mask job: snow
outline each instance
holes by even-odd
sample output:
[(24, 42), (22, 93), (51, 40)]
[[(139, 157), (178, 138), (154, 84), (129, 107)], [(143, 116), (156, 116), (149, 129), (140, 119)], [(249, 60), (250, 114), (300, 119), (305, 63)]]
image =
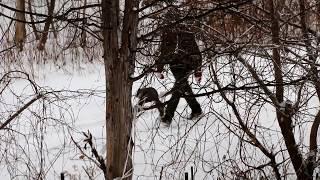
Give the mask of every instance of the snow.
[[(212, 124), (201, 120), (193, 121), (184, 119), (190, 110), (186, 109), (186, 104), (185, 100), (181, 100), (178, 107), (178, 112), (173, 122), (170, 127), (161, 124), (156, 110), (151, 110), (140, 113), (135, 121), (133, 132), (133, 136), (135, 144), (134, 162), (134, 179), (151, 179), (159, 177), (162, 170), (163, 179), (179, 179), (183, 177), (185, 172), (190, 171), (190, 166), (194, 167), (197, 179), (205, 179), (206, 175), (199, 167), (199, 159), (212, 156), (203, 154), (203, 153), (210, 150), (214, 145), (211, 138), (202, 139), (203, 133), (208, 132), (215, 134), (215, 130), (205, 127)], [(90, 89), (94, 89), (96, 94), (93, 96), (78, 98), (68, 101), (65, 105), (68, 107), (63, 116), (66, 122), (71, 126), (73, 130), (69, 129), (68, 133), (55, 127), (48, 127), (44, 136), (45, 137), (50, 154), (47, 158), (53, 158), (58, 155), (60, 148), (64, 146), (63, 153), (54, 161), (54, 165), (47, 174), (47, 179), (56, 179), (60, 177), (60, 173), (64, 172), (66, 176), (76, 178), (81, 176), (85, 177), (82, 171), (83, 166), (89, 165), (87, 161), (83, 161), (79, 153), (69, 139), (71, 134), (77, 140), (85, 139), (80, 132), (85, 132), (90, 131), (94, 137), (97, 148), (101, 153), (105, 153), (105, 137), (104, 106), (105, 102), (103, 93), (101, 93), (104, 89), (104, 81), (103, 76), (104, 68), (100, 65), (89, 67), (87, 71), (83, 72), (76, 72), (65, 73), (65, 71), (55, 69), (47, 65), (38, 67), (38, 72), (36, 80), (41, 87), (49, 87), (53, 90), (61, 90), (76, 91)], [(22, 81), (18, 81), (15, 85), (16, 87), (15, 91), (26, 94), (31, 93), (30, 87), (26, 92), (26, 82)], [(141, 81), (134, 85), (133, 94), (135, 93)], [(5, 166), (2, 163), (0, 177), (7, 177), (2, 174)], [(58, 116), (59, 109), (53, 110), (54, 116)], [(160, 85), (155, 83), (159, 90), (166, 91)], [(133, 98), (133, 102), (135, 105), (137, 100)], [(102, 178), (101, 172), (98, 177)], [(138, 111), (137, 106), (134, 112)], [(182, 113), (182, 117), (178, 116)]]
[[(225, 126), (229, 121), (233, 123), (236, 119), (225, 104), (218, 100), (219, 96), (197, 98), (204, 110), (204, 115), (201, 119), (191, 120), (186, 119), (190, 112), (185, 100), (181, 99), (171, 126), (160, 123), (159, 115), (156, 109), (141, 112), (138, 105), (133, 110), (137, 117), (134, 121), (132, 135), (135, 144), (133, 157), (134, 163), (133, 179), (145, 180), (154, 179), (175, 179), (183, 179), (185, 172), (189, 172), (192, 166), (194, 169), (195, 179), (215, 179), (218, 173), (225, 170), (222, 165), (234, 166), (230, 159), (240, 166), (241, 162), (237, 158), (239, 154), (238, 146), (239, 142), (234, 136), (230, 135), (229, 131)], [(69, 177), (87, 179), (81, 168), (94, 165), (85, 159), (80, 158), (81, 153), (76, 149), (70, 139), (70, 134), (79, 142), (84, 139), (81, 132), (89, 130), (93, 135), (98, 151), (105, 157), (105, 119), (104, 71), (103, 65), (87, 65), (84, 71), (68, 71), (58, 70), (47, 65), (36, 68), (38, 72), (36, 79), (39, 85), (57, 90), (70, 90), (74, 91), (94, 89), (94, 95), (72, 99), (61, 105), (66, 106), (67, 110), (60, 114), (59, 109), (52, 109), (55, 116), (63, 118), (72, 128), (63, 129), (53, 126), (47, 128), (45, 136), (50, 162), (57, 156), (52, 167), (48, 172), (47, 179), (58, 179), (61, 172), (65, 172)], [(258, 139), (264, 138), (266, 146), (271, 146), (275, 153), (281, 147), (278, 143), (282, 137), (272, 133), (278, 131), (270, 111), (274, 107), (266, 107), (265, 112), (261, 111), (261, 122), (255, 122), (267, 129), (271, 129), (271, 133), (260, 131), (264, 134), (257, 134)], [(159, 81), (153, 77), (149, 86), (155, 87), (158, 92), (166, 92), (171, 89), (173, 82), (172, 74), (168, 74), (165, 79)], [(24, 94), (28, 94), (26, 81), (18, 81), (15, 85), (15, 91)], [(265, 161), (262, 154), (255, 151), (251, 159), (258, 159), (253, 163)], [(9, 178), (5, 173), (6, 165), (0, 163), (0, 177)], [(133, 85), (133, 95), (144, 81), (143, 79)], [(101, 172), (96, 168), (91, 171), (96, 172), (95, 179), (103, 179)], [(280, 107), (284, 108), (289, 101), (280, 102)], [(137, 98), (132, 98), (133, 105), (137, 105)], [(246, 150), (249, 154), (254, 151), (248, 146)], [(14, 97), (8, 96), (11, 102), (15, 102)], [(167, 95), (162, 101), (169, 99), (171, 95)], [(204, 83), (208, 73), (204, 72)], [(198, 85), (193, 84), (196, 93)], [(230, 130), (236, 131), (233, 127), (229, 125)], [(65, 149), (59, 154), (62, 147)], [(213, 105), (208, 105), (213, 102)]]
[(293, 104), (293, 102), (288, 99), (284, 101), (283, 100), (280, 104), (279, 102), (279, 107), (280, 111), (285, 111), (286, 107), (288, 106), (292, 106)]
[[(76, 97), (71, 100), (53, 102), (52, 106), (48, 106), (48, 116), (59, 119), (67, 127), (63, 128), (58, 124), (61, 124), (49, 119), (45, 122), (50, 125), (44, 130), (44, 138), (47, 144), (46, 147), (48, 155), (47, 163), (51, 163), (52, 160), (55, 165), (48, 170), (47, 179), (57, 179), (60, 175), (61, 172), (67, 171), (69, 175), (72, 174), (79, 174), (82, 168), (81, 161), (77, 157), (78, 152), (75, 150), (74, 146), (70, 140), (70, 131), (75, 138), (82, 137), (80, 132), (90, 130), (95, 138), (96, 143), (100, 146), (105, 143), (103, 139), (104, 135), (104, 103), (105, 105), (104, 93), (99, 92), (104, 89), (103, 84), (103, 68), (99, 67), (91, 67), (91, 70), (95, 70), (95, 74), (88, 71), (84, 74), (78, 73), (66, 73), (62, 70), (58, 70), (47, 65), (48, 66), (39, 66), (36, 80), (39, 85), (48, 89), (68, 91), (72, 90), (77, 91), (85, 91), (89, 89), (95, 89), (95, 96)], [(36, 126), (33, 115), (29, 111), (25, 111), (19, 120), (13, 123), (16, 124), (20, 123), (22, 127), (27, 127), (19, 130), (22, 132), (26, 131), (26, 134), (30, 134), (28, 127)], [(13, 85), (13, 92), (24, 97), (33, 93), (27, 82), (23, 80), (16, 80)], [(1, 99), (10, 104), (15, 104), (17, 100), (9, 91), (4, 93), (6, 96)], [(8, 177), (3, 179), (9, 179), (8, 175), (6, 173), (6, 164), (0, 164), (0, 177)], [(31, 158), (36, 155), (32, 144), (29, 145)], [(33, 111), (37, 112), (36, 104), (32, 109)], [(28, 141), (24, 141), (21, 138), (20, 143), (28, 143)], [(37, 163), (38, 158), (34, 158), (34, 163)], [(25, 168), (22, 164), (21, 166), (21, 172)], [(0, 110), (3, 111), (5, 107), (1, 106)], [(60, 157), (55, 160), (55, 156)], [(65, 95), (70, 94), (66, 92)]]
[(164, 77), (164, 75), (163, 74), (159, 72), (155, 72), (156, 76), (160, 79), (163, 79)]
[(281, 108), (285, 108), (286, 102), (287, 101), (283, 101), (279, 103), (279, 107)]

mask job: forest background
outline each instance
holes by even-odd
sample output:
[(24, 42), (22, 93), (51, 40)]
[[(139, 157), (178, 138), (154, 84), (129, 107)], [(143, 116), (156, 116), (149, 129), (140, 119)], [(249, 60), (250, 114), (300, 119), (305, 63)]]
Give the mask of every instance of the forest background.
[[(308, 179), (317, 178), (319, 169), (318, 132), (320, 121), (319, 101), (320, 95), (319, 69), (320, 13), (320, 2), (316, 0), (181, 0), (174, 1), (100, 0), (56, 0), (1, 0), (0, 5), (0, 54), (1, 58), (0, 99), (0, 175), (12, 179), (53, 179), (68, 174), (71, 178), (108, 179), (182, 179), (192, 165), (196, 179)], [(161, 30), (190, 20), (194, 22), (193, 26), (204, 60), (203, 66), (204, 76), (202, 84), (195, 84), (191, 75), (190, 81), (198, 98), (204, 109), (204, 117), (195, 121), (187, 121), (184, 117), (189, 111), (184, 101), (180, 105), (173, 124), (169, 127), (161, 127), (156, 111), (149, 111), (138, 115), (134, 110), (136, 100), (133, 95), (138, 88), (144, 86), (153, 86), (162, 91), (169, 91), (173, 81), (169, 70), (166, 80), (160, 80), (147, 70), (157, 57)], [(168, 25), (162, 15), (171, 6), (183, 11), (182, 17)], [(78, 125), (96, 120), (101, 124), (84, 128)], [(75, 165), (72, 172), (68, 163)]]

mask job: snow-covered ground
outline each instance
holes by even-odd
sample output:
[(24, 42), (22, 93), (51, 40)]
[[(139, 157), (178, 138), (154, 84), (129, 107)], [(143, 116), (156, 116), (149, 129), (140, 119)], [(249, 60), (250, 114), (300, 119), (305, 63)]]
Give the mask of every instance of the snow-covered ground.
[[(191, 111), (186, 106), (185, 100), (181, 98), (175, 118), (170, 127), (163, 126), (158, 119), (158, 112), (155, 110), (150, 110), (139, 114), (139, 117), (135, 120), (133, 132), (135, 145), (134, 150), (134, 179), (159, 179), (161, 173), (162, 179), (183, 179), (185, 171), (190, 173), (191, 165), (194, 169), (196, 179), (212, 179), (209, 171), (215, 158), (224, 154), (220, 147), (215, 147), (215, 135), (218, 131), (219, 127), (215, 126), (215, 119), (211, 119), (206, 114), (201, 120), (189, 120), (185, 119)], [(83, 91), (91, 89), (96, 90), (96, 95), (92, 96), (78, 97), (64, 101), (61, 105), (62, 110), (56, 107), (52, 109), (52, 117), (59, 118), (71, 127), (69, 128), (62, 128), (59, 126), (51, 125), (44, 130), (44, 137), (46, 144), (46, 163), (53, 163), (52, 167), (47, 164), (48, 171), (46, 177), (49, 179), (55, 179), (59, 178), (61, 172), (66, 172), (76, 177), (82, 176), (81, 179), (86, 179), (81, 167), (91, 164), (79, 158), (80, 154), (70, 139), (71, 135), (79, 141), (84, 138), (80, 132), (89, 130), (93, 134), (97, 148), (101, 153), (105, 153), (105, 131), (104, 112), (105, 102), (103, 90), (104, 90), (104, 70), (102, 65), (82, 64), (83, 70), (60, 70), (55, 68), (50, 65), (36, 65), (35, 70), (35, 80), (39, 86), (58, 91)], [(19, 79), (12, 84), (14, 93), (20, 93), (27, 97), (32, 91), (28, 82)], [(0, 176), (8, 180), (6, 164), (1, 162)], [(162, 82), (153, 79), (152, 87), (158, 87), (160, 91), (167, 91), (161, 84)], [(24, 124), (24, 118), (30, 117), (30, 111), (26, 111), (16, 124)], [(170, 89), (172, 85), (172, 77), (169, 76), (166, 81), (169, 83), (166, 88)], [(134, 84), (133, 95), (142, 82), (143, 81)], [(199, 98), (206, 109), (204, 98)], [(9, 104), (9, 91), (7, 97), (3, 97)], [(31, 152), (30, 155), (38, 156), (38, 152)], [(209, 173), (204, 173), (202, 168), (206, 168)], [(14, 96), (11, 96), (12, 102), (14, 104)], [(22, 139), (20, 143), (28, 143)], [(98, 172), (97, 179), (102, 178), (100, 173), (100, 178)], [(133, 97), (133, 104), (137, 100)], [(27, 123), (32, 123), (32, 120), (28, 120)], [(21, 165), (22, 169), (28, 167)], [(28, 128), (23, 131), (28, 132)], [(18, 161), (12, 164), (18, 164)]]
[[(161, 179), (165, 180), (176, 179), (183, 179), (187, 171), (190, 178), (191, 168), (193, 166), (195, 179), (216, 179), (218, 175), (226, 174), (226, 179), (233, 179), (231, 169), (236, 174), (241, 166), (241, 161), (238, 153), (245, 153), (250, 154), (251, 162), (255, 164), (266, 161), (263, 155), (258, 151), (249, 146), (241, 150), (239, 148), (239, 139), (229, 131), (238, 132), (237, 128), (230, 126), (235, 119), (226, 105), (221, 101), (221, 97), (213, 95), (197, 98), (203, 107), (204, 115), (201, 119), (193, 120), (186, 119), (190, 112), (185, 100), (181, 99), (172, 123), (169, 128), (160, 123), (157, 110), (151, 110), (140, 113), (134, 122), (133, 135), (135, 144), (133, 157), (134, 161), (134, 179), (144, 180)], [(94, 179), (103, 179), (101, 171), (85, 158), (81, 160), (81, 154), (71, 140), (71, 136), (83, 146), (83, 132), (90, 131), (93, 135), (97, 150), (105, 156), (105, 118), (104, 69), (102, 65), (80, 64), (80, 69), (71, 70), (59, 69), (47, 64), (48, 65), (34, 65), (35, 80), (39, 86), (48, 90), (61, 91), (60, 95), (65, 98), (61, 102), (57, 101), (50, 103), (46, 102), (46, 109), (44, 113), (48, 113), (47, 117), (52, 118), (38, 120), (33, 116), (33, 112), (41, 113), (42, 107), (40, 102), (23, 113), (19, 120), (14, 121), (15, 127), (20, 127), (19, 132), (29, 132), (28, 137), (18, 136), (15, 142), (19, 142), (24, 148), (13, 150), (12, 154), (21, 153), (21, 149), (27, 149), (24, 155), (20, 156), (24, 158), (28, 155), (36, 157), (32, 167), (34, 171), (39, 171), (39, 156), (47, 157), (44, 164), (47, 179), (59, 179), (60, 173), (69, 174), (67, 178), (82, 179), (88, 179), (83, 170), (86, 166), (92, 171)], [(257, 124), (268, 131), (261, 130), (257, 137), (261, 137), (265, 146), (272, 146), (275, 150), (283, 146), (279, 133), (272, 108), (266, 105), (260, 111), (261, 120)], [(26, 80), (17, 79), (13, 83), (10, 90), (4, 92), (0, 99), (8, 104), (0, 106), (1, 113), (18, 108), (9, 104), (17, 104), (21, 101), (26, 102), (34, 91)], [(134, 84), (133, 95), (140, 86), (149, 86), (156, 87), (159, 93), (167, 91), (172, 87), (174, 79), (168, 73), (165, 80), (159, 80), (154, 76), (142, 79)], [(21, 164), (21, 162), (33, 162), (33, 160), (26, 160), (7, 162), (0, 159), (0, 179), (9, 179), (8, 172), (19, 174), (27, 172), (26, 168), (30, 168), (31, 164)], [(35, 151), (40, 146), (34, 136), (40, 137), (45, 140), (44, 150), (45, 154)], [(196, 93), (200, 87), (206, 86), (206, 76), (200, 85), (192, 84)], [(9, 166), (19, 166), (21, 172), (15, 172)], [(10, 113), (2, 114), (3, 118), (8, 117)], [(16, 99), (16, 94), (21, 94), (21, 99)], [(137, 99), (133, 97), (132, 102), (136, 105)], [(32, 128), (37, 131), (42, 131), (32, 133)], [(26, 179), (21, 176), (15, 179)], [(205, 72), (204, 77), (209, 73)]]
[[(46, 103), (45, 115), (41, 114), (48, 119), (40, 119), (47, 126), (42, 132), (46, 144), (44, 148), (46, 153), (43, 156), (47, 158), (45, 164), (48, 171), (46, 177), (48, 179), (57, 179), (61, 172), (68, 172), (74, 175), (82, 174), (82, 168), (85, 164), (79, 157), (79, 153), (70, 139), (71, 135), (76, 139), (84, 138), (80, 132), (89, 130), (93, 135), (98, 146), (101, 150), (105, 143), (104, 116), (105, 97), (104, 90), (104, 72), (102, 66), (87, 64), (83, 64), (84, 71), (78, 71), (57, 69), (51, 65), (35, 65), (35, 82), (40, 86), (49, 91), (62, 91), (61, 102), (57, 101), (51, 103)], [(12, 122), (19, 128), (20, 132), (24, 132), (29, 134), (25, 139), (21, 136), (19, 141), (22, 146), (26, 146), (29, 156), (39, 156), (39, 152), (34, 151), (38, 146), (34, 144), (35, 139), (31, 136), (40, 134), (40, 132), (32, 133), (33, 128), (38, 131), (41, 124), (32, 114), (32, 111), (39, 113), (39, 109), (44, 107), (38, 107), (41, 101), (23, 113), (20, 119)], [(18, 95), (25, 99), (20, 100), (26, 102), (33, 93), (29, 83), (26, 80), (18, 79), (12, 83), (10, 90), (1, 94), (1, 99), (7, 104), (1, 106), (0, 109), (3, 113), (8, 110), (10, 104), (19, 104), (17, 99), (14, 95)], [(7, 170), (9, 165), (19, 165), (19, 161), (13, 162), (9, 162), (1, 161), (0, 168), (0, 175), (1, 179), (9, 179)], [(23, 173), (31, 165), (21, 165), (21, 172), (10, 172), (14, 174)], [(90, 92), (94, 90), (95, 95), (84, 95), (78, 96), (79, 92)], [(35, 168), (40, 168), (36, 165), (38, 157), (35, 160)], [(12, 106), (11, 109), (17, 109), (17, 107)], [(32, 145), (25, 145), (31, 143), (32, 140)], [(4, 117), (9, 116), (7, 113)], [(16, 151), (18, 154), (21, 150)]]

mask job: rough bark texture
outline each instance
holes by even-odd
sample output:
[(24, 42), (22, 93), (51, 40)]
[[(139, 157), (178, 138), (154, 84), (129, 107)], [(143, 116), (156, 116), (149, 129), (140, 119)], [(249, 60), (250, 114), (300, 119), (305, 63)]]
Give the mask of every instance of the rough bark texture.
[[(133, 119), (132, 112), (131, 96), (132, 88), (132, 82), (129, 77), (134, 68), (134, 53), (136, 46), (137, 16), (137, 12), (134, 11), (137, 1), (126, 0), (123, 22), (122, 21), (123, 27), (120, 34), (118, 30), (120, 21), (119, 14), (119, 0), (107, 0), (102, 2), (102, 15), (104, 44), (104, 61), (105, 65), (106, 87), (107, 92), (106, 97), (106, 112), (107, 156), (107, 172), (106, 179), (111, 180), (118, 177), (122, 177), (124, 179), (131, 179), (133, 170), (132, 167), (132, 150), (133, 142), (131, 138), (132, 120)], [(119, 42), (120, 37), (121, 35), (121, 42)], [(119, 43), (122, 46), (119, 48)]]
[(316, 22), (317, 26), (317, 31), (320, 31), (320, 12), (319, 14), (320, 10), (320, 0), (316, 0), (317, 6), (316, 4), (317, 13), (318, 11), (317, 16), (317, 24)]
[[(16, 25), (15, 38), (15, 42), (18, 47), (20, 50), (21, 52), (23, 49), (23, 45), (26, 37), (25, 18), (25, 13), (23, 12), (16, 12), (16, 18), (17, 20)], [(25, 0), (17, 0), (16, 3), (16, 9), (20, 11), (25, 11)]]

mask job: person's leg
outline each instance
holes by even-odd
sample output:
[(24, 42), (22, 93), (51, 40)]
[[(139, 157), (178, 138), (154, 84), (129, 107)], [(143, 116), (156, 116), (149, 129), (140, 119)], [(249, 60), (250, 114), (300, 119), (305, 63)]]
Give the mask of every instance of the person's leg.
[(162, 118), (162, 122), (164, 122), (170, 124), (172, 121), (172, 119), (176, 110), (178, 104), (180, 99), (181, 94), (179, 93), (181, 92), (175, 91), (172, 94), (172, 96), (168, 102), (166, 107), (165, 110), (164, 116)]
[(183, 69), (180, 68), (175, 66), (176, 65), (170, 65), (170, 68), (175, 78), (175, 83), (173, 87), (172, 95), (169, 101), (167, 102), (164, 115), (162, 118), (162, 122), (164, 122), (170, 124), (171, 122), (181, 97), (181, 82), (184, 80), (182, 80), (185, 76), (186, 74)]
[(179, 91), (180, 89), (180, 96), (185, 95), (190, 95), (185, 97), (185, 98), (188, 104), (192, 111), (190, 117), (191, 119), (202, 114), (202, 110), (200, 105), (194, 96), (193, 98), (192, 95), (194, 95), (192, 89), (188, 83), (188, 76), (190, 73), (191, 72), (185, 69), (187, 68), (171, 68), (172, 72), (176, 79), (176, 87)]
[(183, 89), (185, 90), (185, 91), (184, 95), (188, 95), (185, 98), (192, 111), (190, 116), (190, 120), (191, 119), (198, 116), (202, 114), (202, 110), (200, 105), (196, 99), (196, 98), (192, 96), (194, 95), (191, 88), (189, 84), (186, 84)]

